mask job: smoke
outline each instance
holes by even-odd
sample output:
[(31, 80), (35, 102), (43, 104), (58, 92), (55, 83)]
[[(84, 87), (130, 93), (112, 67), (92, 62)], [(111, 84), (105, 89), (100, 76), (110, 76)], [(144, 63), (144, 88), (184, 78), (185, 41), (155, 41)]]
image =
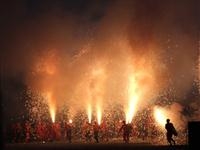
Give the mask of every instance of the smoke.
[[(88, 103), (91, 103), (94, 110), (96, 105), (101, 105), (102, 109), (111, 104), (122, 104), (125, 108), (131, 96), (134, 92), (139, 98), (138, 103), (142, 108), (149, 104), (154, 104), (155, 101), (164, 90), (170, 88), (174, 89), (173, 94), (176, 94), (176, 101), (183, 105), (189, 104), (191, 100), (187, 96), (192, 88), (195, 76), (199, 72), (196, 70), (198, 63), (198, 40), (199, 24), (197, 12), (198, 1), (189, 1), (175, 2), (169, 1), (165, 2), (155, 1), (114, 1), (89, 1), (78, 3), (58, 1), (55, 6), (52, 2), (45, 2), (33, 4), (26, 2), (19, 4), (19, 9), (18, 13), (9, 13), (10, 18), (17, 18), (12, 21), (4, 19), (8, 32), (4, 40), (4, 47), (2, 55), (3, 64), (3, 74), (5, 81), (12, 77), (31, 88), (32, 90), (52, 94), (52, 99), (50, 103), (54, 103), (57, 109), (65, 104), (74, 114), (78, 110), (87, 108)], [(131, 92), (130, 77), (134, 82), (135, 86)], [(23, 78), (18, 79), (17, 74), (23, 74)]]

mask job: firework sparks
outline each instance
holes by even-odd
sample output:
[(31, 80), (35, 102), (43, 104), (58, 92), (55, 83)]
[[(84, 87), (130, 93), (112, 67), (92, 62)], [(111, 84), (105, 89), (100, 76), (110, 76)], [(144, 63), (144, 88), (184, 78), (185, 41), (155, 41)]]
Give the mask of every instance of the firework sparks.
[(89, 123), (91, 123), (92, 117), (92, 109), (91, 104), (88, 104), (87, 111), (88, 119)]
[(56, 110), (55, 104), (52, 99), (52, 93), (51, 92), (47, 92), (46, 96), (47, 96), (48, 103), (50, 115), (53, 123), (55, 122)]
[(101, 124), (102, 114), (102, 113), (101, 109), (99, 105), (97, 105), (97, 121), (99, 125)]
[(164, 125), (166, 122), (166, 117), (167, 119), (166, 112), (165, 110), (161, 108), (155, 107), (154, 110), (154, 115), (155, 119), (160, 126), (164, 126)]
[(128, 109), (126, 111), (126, 123), (131, 123), (134, 115), (136, 111), (136, 108), (138, 100), (138, 96), (136, 91), (137, 87), (137, 85), (134, 77), (131, 76), (129, 79), (129, 98)]
[(52, 106), (50, 109), (50, 113), (51, 117), (53, 123), (55, 123), (55, 110)]

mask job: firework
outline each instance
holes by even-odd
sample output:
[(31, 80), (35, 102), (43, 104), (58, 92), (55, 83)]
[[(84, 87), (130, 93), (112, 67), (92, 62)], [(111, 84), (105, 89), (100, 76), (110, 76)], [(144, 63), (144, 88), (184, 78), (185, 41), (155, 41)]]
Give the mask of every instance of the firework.
[(97, 105), (97, 122), (100, 126), (101, 123), (102, 115), (101, 109), (99, 105)]
[(164, 126), (166, 122), (167, 116), (166, 115), (166, 111), (164, 109), (157, 107), (155, 107), (154, 110), (154, 115), (155, 119), (160, 126)]
[(69, 119), (69, 123), (71, 124), (73, 122), (72, 119)]
[(48, 101), (49, 110), (51, 118), (53, 123), (55, 122), (56, 110), (55, 104), (53, 100), (52, 99), (52, 93), (51, 92), (47, 92), (46, 96)]
[(87, 111), (88, 119), (89, 123), (91, 123), (92, 117), (92, 109), (91, 104), (88, 104)]
[(129, 93), (128, 91), (129, 95), (129, 99), (128, 108), (125, 112), (126, 112), (126, 123), (131, 123), (134, 115), (136, 111), (136, 108), (138, 100), (138, 96), (136, 91), (137, 87), (137, 84), (135, 78), (131, 76), (130, 78), (129, 76)]

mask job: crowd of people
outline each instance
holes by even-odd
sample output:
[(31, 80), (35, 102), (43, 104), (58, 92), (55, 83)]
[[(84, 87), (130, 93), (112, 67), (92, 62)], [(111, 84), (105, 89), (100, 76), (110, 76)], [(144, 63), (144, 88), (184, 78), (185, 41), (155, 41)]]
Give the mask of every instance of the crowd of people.
[[(28, 120), (23, 123), (19, 123), (21, 122), (14, 123), (9, 127), (10, 129), (8, 133), (8, 138), (9, 142), (14, 142), (19, 143), (23, 142), (27, 143), (32, 142), (43, 142), (62, 141), (66, 141), (70, 143), (75, 139), (77, 135), (74, 130), (76, 128), (72, 122), (57, 122), (53, 123), (51, 122), (47, 122), (39, 120), (35, 123), (30, 123)], [(81, 135), (79, 135), (82, 142), (97, 142), (95, 143), (103, 142), (107, 142), (113, 138), (118, 136), (118, 138), (122, 137), (124, 142), (129, 144), (130, 140), (130, 137), (134, 138), (140, 138), (145, 141), (147, 137), (151, 138), (152, 140), (157, 137), (161, 133), (157, 129), (155, 125), (151, 124), (144, 124), (139, 127), (133, 124), (128, 124), (124, 121), (120, 121), (116, 127), (115, 134), (111, 133), (110, 128), (107, 123), (108, 122), (103, 121), (100, 125), (95, 121), (91, 123), (87, 122), (82, 123), (81, 131)], [(168, 118), (165, 127), (167, 132), (166, 133), (167, 140), (171, 146), (176, 143), (172, 137), (173, 135), (177, 136), (177, 133), (172, 123), (170, 123)]]

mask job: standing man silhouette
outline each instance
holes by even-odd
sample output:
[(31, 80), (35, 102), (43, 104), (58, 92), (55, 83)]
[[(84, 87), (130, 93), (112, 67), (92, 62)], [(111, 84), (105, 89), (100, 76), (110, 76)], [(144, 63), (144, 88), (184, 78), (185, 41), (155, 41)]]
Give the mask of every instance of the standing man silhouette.
[(170, 121), (170, 119), (167, 119), (166, 122), (168, 123), (165, 124), (165, 128), (167, 131), (166, 135), (167, 137), (167, 141), (168, 141), (171, 146), (173, 141), (174, 146), (176, 144), (174, 139), (173, 138), (172, 139), (173, 135), (177, 136), (177, 134), (176, 130), (173, 125)]
[(129, 124), (126, 124), (125, 120), (124, 122), (123, 120), (123, 124), (119, 130), (119, 134), (123, 129), (123, 140), (125, 143), (129, 143), (129, 139), (132, 128), (133, 127)]
[(93, 127), (94, 138), (96, 141), (96, 143), (99, 143), (99, 130), (100, 128), (96, 121), (95, 120)]

